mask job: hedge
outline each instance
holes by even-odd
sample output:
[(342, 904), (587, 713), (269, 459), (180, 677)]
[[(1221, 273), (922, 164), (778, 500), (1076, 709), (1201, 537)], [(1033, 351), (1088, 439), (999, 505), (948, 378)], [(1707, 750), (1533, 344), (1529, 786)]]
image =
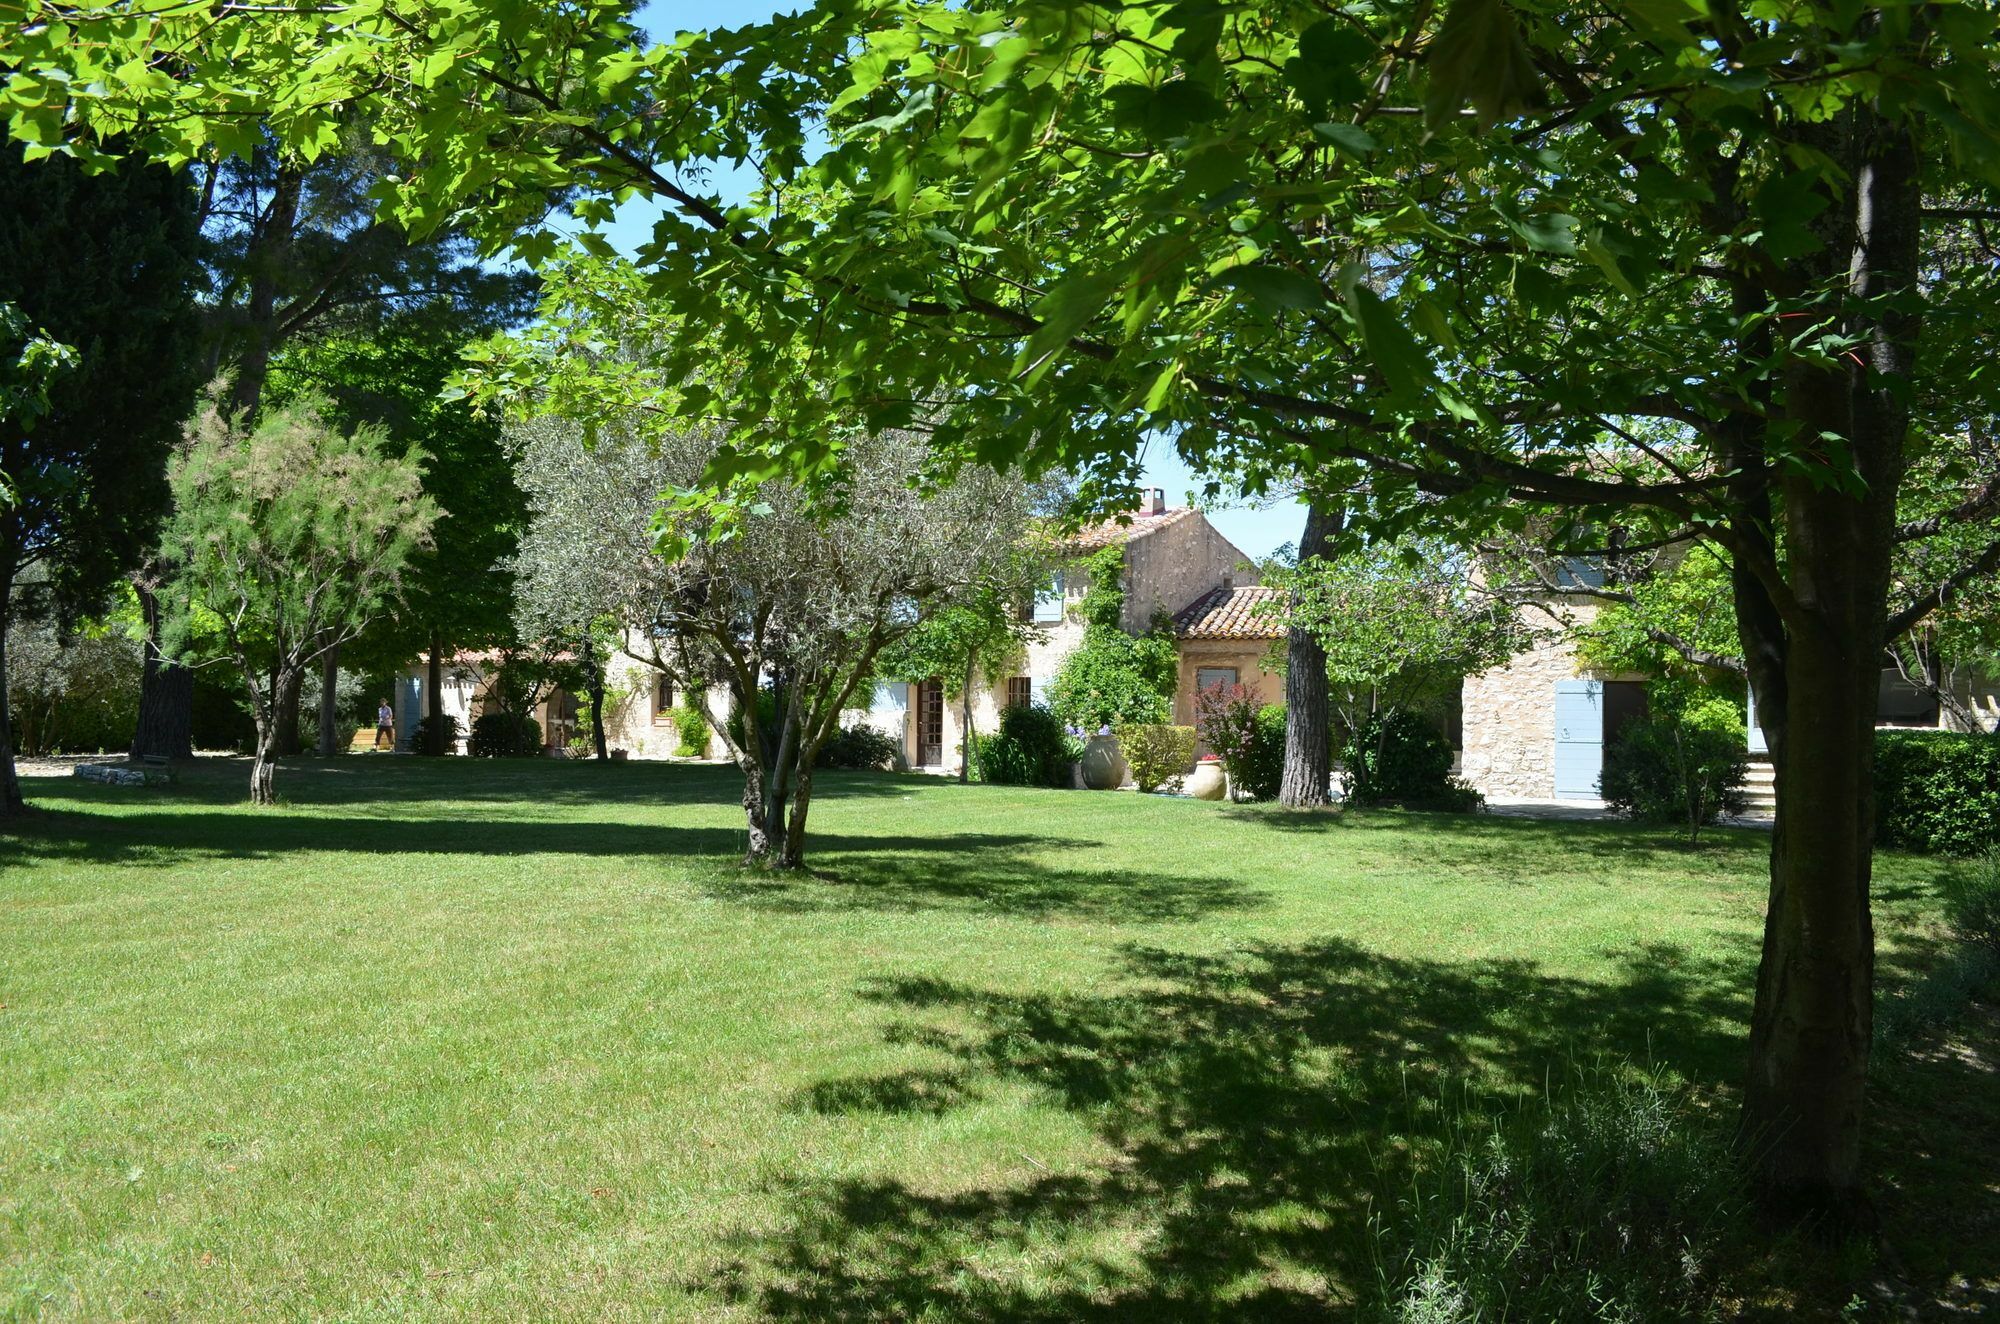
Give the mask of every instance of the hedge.
[(1874, 766), (1878, 841), (1882, 845), (1929, 853), (1969, 855), (2000, 846), (2000, 734), (1964, 734), (1943, 732), (1896, 731), (1878, 733)]

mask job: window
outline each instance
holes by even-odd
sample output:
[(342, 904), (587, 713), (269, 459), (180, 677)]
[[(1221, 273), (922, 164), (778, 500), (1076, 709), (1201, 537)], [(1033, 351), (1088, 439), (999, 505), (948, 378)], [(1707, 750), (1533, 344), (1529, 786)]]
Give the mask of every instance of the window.
[(1196, 670), (1196, 692), (1205, 691), (1219, 684), (1227, 688), (1239, 684), (1239, 673), (1236, 667), (1203, 667)]
[(657, 724), (670, 724), (675, 695), (671, 679), (663, 674), (655, 678), (653, 721)]
[(1032, 610), (1032, 622), (1037, 623), (1061, 623), (1064, 613), (1064, 587), (1062, 575), (1057, 574), (1043, 591), (1036, 594)]
[(1605, 586), (1606, 581), (1605, 569), (1601, 557), (1567, 557), (1560, 565), (1556, 574), (1556, 585), (1565, 588), (1593, 588)]
[(1031, 678), (1024, 676), (1016, 676), (1008, 679), (1006, 686), (1006, 707), (1028, 706), (1033, 702), (1033, 690)]

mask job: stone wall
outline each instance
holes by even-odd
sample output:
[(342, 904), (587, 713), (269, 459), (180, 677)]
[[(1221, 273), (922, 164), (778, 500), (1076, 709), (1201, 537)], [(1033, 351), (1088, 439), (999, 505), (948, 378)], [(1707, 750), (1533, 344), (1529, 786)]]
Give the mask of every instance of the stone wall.
[[(1555, 738), (1554, 701), (1556, 682), (1580, 676), (1575, 647), (1558, 621), (1539, 608), (1523, 608), (1526, 622), (1538, 632), (1535, 644), (1502, 667), (1464, 679), (1462, 691), (1462, 744), (1461, 775), (1489, 798), (1552, 798), (1555, 792), (1554, 773)], [(1588, 606), (1567, 609), (1562, 620), (1580, 624), (1595, 612)]]
[(1239, 683), (1252, 690), (1262, 703), (1283, 703), (1284, 683), (1281, 673), (1264, 669), (1273, 645), (1283, 643), (1275, 640), (1205, 640), (1187, 639), (1179, 641), (1179, 673), (1172, 720), (1179, 725), (1195, 726), (1195, 702), (1199, 669), (1215, 667), (1231, 667), (1237, 670)]
[(1144, 633), (1158, 613), (1172, 615), (1223, 584), (1245, 585), (1259, 582), (1255, 565), (1199, 512), (1192, 512), (1129, 542), (1126, 550), (1127, 592), (1122, 625), (1129, 633)]

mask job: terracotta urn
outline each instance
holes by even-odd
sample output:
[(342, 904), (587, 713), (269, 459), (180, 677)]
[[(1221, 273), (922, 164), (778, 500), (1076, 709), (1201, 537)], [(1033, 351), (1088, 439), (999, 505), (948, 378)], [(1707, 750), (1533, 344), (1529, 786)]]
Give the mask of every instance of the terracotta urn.
[(1080, 762), (1081, 775), (1086, 788), (1094, 790), (1116, 789), (1123, 782), (1126, 769), (1115, 737), (1107, 733), (1089, 738), (1085, 745)]
[(1226, 779), (1221, 761), (1216, 760), (1204, 760), (1197, 763), (1193, 772), (1187, 776), (1184, 786), (1185, 793), (1195, 799), (1210, 801), (1222, 801), (1226, 794)]

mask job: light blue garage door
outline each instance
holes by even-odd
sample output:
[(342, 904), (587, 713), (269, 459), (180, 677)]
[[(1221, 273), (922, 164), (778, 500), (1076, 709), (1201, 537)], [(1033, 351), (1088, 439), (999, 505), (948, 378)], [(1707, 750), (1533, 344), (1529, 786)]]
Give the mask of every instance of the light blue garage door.
[(1556, 681), (1555, 724), (1554, 793), (1558, 799), (1598, 799), (1604, 728), (1602, 682), (1591, 680)]

